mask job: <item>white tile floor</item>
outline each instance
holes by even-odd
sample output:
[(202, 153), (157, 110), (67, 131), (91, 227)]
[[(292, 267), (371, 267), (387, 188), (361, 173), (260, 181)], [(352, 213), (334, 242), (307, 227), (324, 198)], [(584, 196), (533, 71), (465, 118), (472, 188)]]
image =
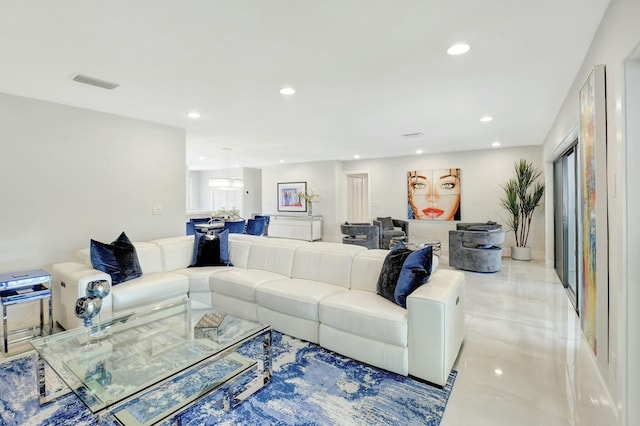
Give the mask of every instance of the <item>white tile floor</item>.
[[(579, 327), (579, 321), (554, 270), (543, 266), (541, 262), (517, 262), (504, 257), (502, 271), (494, 274), (466, 273), (466, 336), (455, 368), (459, 373), (443, 419), (442, 426), (525, 426), (531, 425), (614, 426), (618, 423), (604, 386), (599, 380), (593, 360)], [(447, 268), (448, 260), (444, 254), (441, 258), (441, 266)], [(14, 357), (0, 355), (0, 362)]]
[[(610, 426), (618, 424), (610, 399), (597, 373), (593, 358), (580, 330), (579, 320), (554, 270), (546, 267), (540, 262), (519, 262), (504, 257), (501, 271), (494, 274), (466, 273), (466, 335), (460, 355), (455, 366), (459, 373), (443, 419), (442, 426), (488, 426), (565, 425)], [(443, 256), (440, 263), (447, 266), (448, 260)]]

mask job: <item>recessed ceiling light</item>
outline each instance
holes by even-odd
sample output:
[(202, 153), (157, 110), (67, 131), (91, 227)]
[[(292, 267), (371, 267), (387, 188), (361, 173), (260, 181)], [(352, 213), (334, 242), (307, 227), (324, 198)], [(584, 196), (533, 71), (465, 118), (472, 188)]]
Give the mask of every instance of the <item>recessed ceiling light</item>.
[(198, 160), (203, 160), (206, 158), (204, 156), (200, 156), (199, 155)]
[(493, 117), (489, 116), (484, 116), (480, 118), (480, 121), (484, 123), (491, 122), (493, 119)]
[(361, 156), (357, 154), (352, 157), (355, 159), (359, 159), (360, 157)]
[(492, 147), (498, 148), (497, 147), (501, 146), (501, 143), (497, 141), (493, 142), (492, 145), (491, 143)]
[(201, 117), (201, 114), (199, 112), (195, 111), (191, 111), (186, 114), (187, 116), (188, 117), (192, 119), (197, 119)]
[(285, 163), (285, 160), (282, 159), (278, 161), (281, 163)]
[(466, 53), (470, 50), (470, 46), (467, 44), (463, 43), (459, 43), (459, 44), (452, 45), (448, 50), (447, 48), (447, 53), (450, 55), (460, 55)]
[(280, 93), (284, 95), (291, 95), (295, 94), (295, 90), (294, 89), (289, 87), (285, 87), (285, 88), (280, 89)]
[(499, 368), (495, 368), (497, 369), (494, 369), (494, 374), (498, 376), (504, 375), (503, 374), (503, 370)]
[(424, 151), (422, 149), (418, 149), (417, 151), (416, 149), (416, 154), (422, 154)]

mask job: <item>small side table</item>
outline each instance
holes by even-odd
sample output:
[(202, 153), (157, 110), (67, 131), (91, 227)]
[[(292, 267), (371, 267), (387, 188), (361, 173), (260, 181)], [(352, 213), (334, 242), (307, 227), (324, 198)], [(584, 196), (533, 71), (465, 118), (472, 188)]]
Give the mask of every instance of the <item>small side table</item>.
[[(3, 349), (5, 354), (8, 353), (9, 345), (15, 343), (30, 339), (34, 337), (44, 335), (44, 301), (48, 298), (49, 335), (53, 332), (53, 324), (51, 294), (50, 286), (51, 282), (51, 275), (47, 272), (41, 269), (4, 274), (0, 274), (0, 305), (2, 305), (3, 323)], [(8, 331), (8, 323), (7, 306), (20, 304), (35, 301), (40, 301), (40, 325), (17, 330)], [(10, 341), (8, 336), (18, 334), (38, 331), (38, 334), (34, 334)]]

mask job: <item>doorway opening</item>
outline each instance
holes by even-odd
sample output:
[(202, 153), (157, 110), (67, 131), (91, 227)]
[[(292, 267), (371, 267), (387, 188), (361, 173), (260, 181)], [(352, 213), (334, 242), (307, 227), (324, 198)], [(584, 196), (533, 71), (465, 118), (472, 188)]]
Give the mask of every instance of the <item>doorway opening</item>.
[(347, 176), (346, 204), (347, 222), (354, 223), (368, 223), (370, 214), (369, 201), (370, 197), (369, 192), (369, 175), (366, 171), (359, 173), (348, 173)]

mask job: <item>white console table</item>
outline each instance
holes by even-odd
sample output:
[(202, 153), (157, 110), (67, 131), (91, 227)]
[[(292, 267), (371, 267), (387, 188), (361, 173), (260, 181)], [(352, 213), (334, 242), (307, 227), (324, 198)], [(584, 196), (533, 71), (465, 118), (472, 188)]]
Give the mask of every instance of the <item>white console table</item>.
[(322, 237), (322, 216), (286, 215), (270, 215), (269, 229), (268, 233), (268, 237), (296, 239), (310, 241), (320, 240)]

